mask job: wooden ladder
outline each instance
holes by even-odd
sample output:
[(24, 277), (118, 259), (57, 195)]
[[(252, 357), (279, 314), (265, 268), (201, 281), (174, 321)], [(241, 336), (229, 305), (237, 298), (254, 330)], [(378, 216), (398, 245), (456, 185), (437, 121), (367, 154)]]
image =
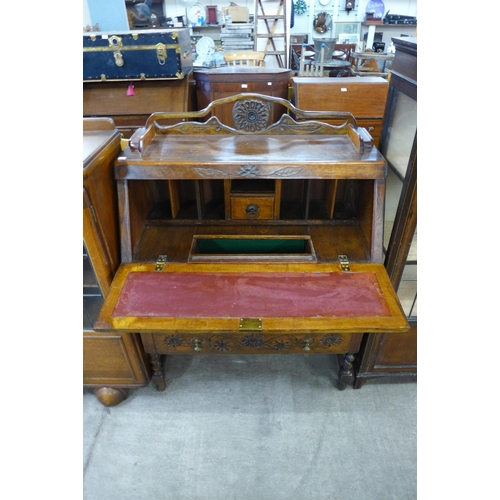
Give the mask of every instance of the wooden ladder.
[[(274, 6), (279, 1), (279, 4), (275, 14), (265, 14), (263, 3), (264, 0), (256, 0), (255, 7), (255, 16), (254, 20), (255, 30), (254, 51), (264, 51), (265, 56), (275, 56), (280, 68), (287, 68), (287, 38), (286, 15), (286, 0), (279, 0), (272, 2)], [(265, 49), (260, 48), (259, 39), (266, 39)]]

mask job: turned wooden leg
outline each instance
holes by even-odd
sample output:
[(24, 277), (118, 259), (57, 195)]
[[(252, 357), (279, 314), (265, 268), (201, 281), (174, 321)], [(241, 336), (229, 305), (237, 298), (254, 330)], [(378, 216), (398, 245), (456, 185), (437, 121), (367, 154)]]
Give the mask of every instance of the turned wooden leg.
[(338, 382), (337, 386), (339, 390), (344, 390), (348, 384), (352, 384), (354, 379), (353, 368), (353, 362), (356, 357), (352, 354), (346, 353), (342, 361), (340, 361), (340, 366), (338, 376)]
[(165, 375), (162, 357), (158, 354), (149, 354), (150, 363), (152, 371), (152, 376), (151, 380), (156, 386), (157, 390), (161, 392), (166, 389), (165, 380)]
[(122, 388), (102, 387), (100, 388), (95, 388), (94, 393), (101, 404), (108, 407), (115, 406), (123, 401), (127, 398), (129, 393), (128, 389)]

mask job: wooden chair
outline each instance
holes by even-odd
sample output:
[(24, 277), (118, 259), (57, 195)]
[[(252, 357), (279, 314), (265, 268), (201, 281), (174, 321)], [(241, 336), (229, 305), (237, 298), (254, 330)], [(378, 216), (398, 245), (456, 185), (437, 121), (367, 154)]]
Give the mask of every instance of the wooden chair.
[[(354, 52), (357, 44), (339, 44), (337, 43), (334, 48), (334, 50), (332, 58), (334, 59), (338, 59), (346, 61), (350, 61), (350, 52), (352, 51)], [(339, 53), (342, 52), (342, 54)]]
[(265, 66), (264, 58), (265, 54), (264, 52), (250, 51), (242, 51), (238, 52), (228, 52), (224, 53), (224, 58), (228, 66)]
[(332, 69), (330, 72), (330, 76), (335, 77), (350, 77), (350, 65), (346, 64), (350, 61), (350, 53), (356, 49), (357, 44), (353, 44), (337, 44), (335, 45), (332, 57), (333, 60), (338, 60), (342, 61), (347, 65), (344, 67), (340, 67), (337, 69)]
[[(296, 72), (298, 72), (300, 68), (300, 61), (302, 49), (302, 44), (290, 44), (290, 69)], [(308, 64), (312, 64), (314, 61), (314, 45), (308, 44), (305, 48), (306, 53), (310, 55), (305, 55), (305, 60)]]

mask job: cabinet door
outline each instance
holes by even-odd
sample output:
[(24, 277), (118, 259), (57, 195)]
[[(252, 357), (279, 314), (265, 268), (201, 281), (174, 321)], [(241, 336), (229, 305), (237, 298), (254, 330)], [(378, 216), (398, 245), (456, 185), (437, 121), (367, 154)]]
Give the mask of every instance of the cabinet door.
[(396, 290), (408, 317), (416, 321), (417, 273), (417, 234), (416, 230), (417, 210), (416, 200), (417, 194), (417, 104), (415, 87), (407, 85), (395, 75), (389, 95), (389, 107), (380, 148), (387, 160), (389, 167), (388, 172), (384, 235), (385, 263), (392, 283)]
[(390, 166), (398, 175), (402, 180), (405, 177), (408, 169), (417, 128), (417, 99), (411, 94), (406, 94), (404, 85), (399, 88), (392, 87), (389, 94), (390, 106), (389, 111), (384, 128), (384, 140), (381, 146), (381, 151), (386, 158)]
[(138, 334), (123, 332), (99, 332), (91, 330), (84, 330), (83, 335), (83, 385), (91, 387), (101, 386), (106, 387), (134, 387), (146, 385), (149, 379), (148, 370), (148, 364)]
[(417, 307), (417, 239), (416, 218), (417, 214), (416, 201), (417, 194), (416, 185), (416, 164), (408, 173), (404, 181), (399, 177), (394, 170), (389, 169), (387, 179), (387, 192), (388, 192), (385, 216), (384, 235), (384, 242), (385, 264), (392, 283), (397, 292), (405, 312), (410, 320), (416, 321)]
[(101, 308), (104, 302), (104, 298), (95, 274), (93, 266), (84, 242), (83, 249), (83, 330), (92, 330)]
[(405, 63), (397, 65), (398, 55), (397, 51), (391, 79), (379, 149), (388, 162), (388, 173), (386, 183), (386, 200), (384, 224), (384, 264), (410, 326), (410, 331), (403, 336), (395, 337), (385, 333), (365, 336), (357, 363), (357, 371), (354, 387), (359, 388), (368, 380), (382, 377), (398, 380), (408, 378), (415, 380), (417, 369), (417, 174), (417, 93), (416, 70), (416, 42), (409, 40), (403, 43), (404, 47), (399, 51), (399, 57), (404, 59)]

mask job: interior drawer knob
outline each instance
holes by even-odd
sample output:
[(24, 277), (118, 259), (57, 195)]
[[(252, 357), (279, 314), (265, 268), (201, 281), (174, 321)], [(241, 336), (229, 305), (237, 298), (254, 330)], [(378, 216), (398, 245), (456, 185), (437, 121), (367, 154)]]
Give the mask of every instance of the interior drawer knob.
[(258, 218), (259, 214), (259, 206), (255, 204), (249, 204), (246, 208), (246, 213), (247, 219), (254, 219)]

